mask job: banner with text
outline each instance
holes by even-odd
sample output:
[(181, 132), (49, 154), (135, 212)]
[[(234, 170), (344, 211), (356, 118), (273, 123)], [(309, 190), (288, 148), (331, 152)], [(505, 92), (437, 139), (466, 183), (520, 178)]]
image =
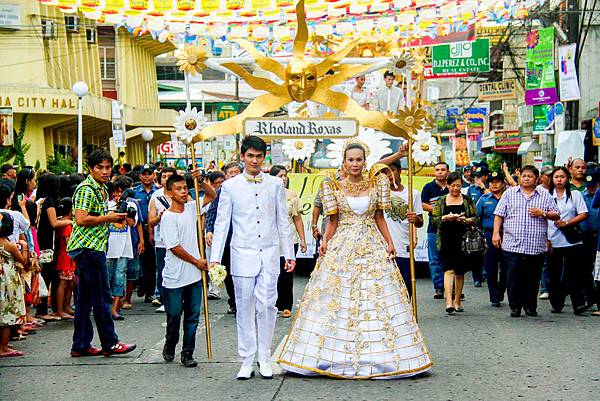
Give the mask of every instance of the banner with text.
[(531, 106), (545, 104), (555, 104), (558, 100), (558, 95), (555, 82), (554, 61), (554, 27), (550, 27), (530, 32), (527, 36), (526, 65), (526, 105)]
[(460, 42), (447, 45), (433, 46), (432, 56), (433, 74), (460, 73), (467, 73), (490, 72), (490, 51), (488, 38), (483, 38), (472, 42)]
[(244, 135), (255, 135), (264, 137), (281, 138), (326, 138), (330, 139), (355, 137), (358, 134), (359, 126), (358, 120), (351, 118), (311, 119), (301, 118), (248, 118), (244, 120)]
[(576, 43), (570, 44), (558, 47), (559, 76), (560, 96), (560, 101), (573, 101), (581, 99), (580, 90), (575, 63)]
[(504, 80), (506, 81), (488, 82), (478, 83), (478, 100), (483, 102), (486, 101), (492, 101), (513, 99), (517, 99), (517, 87), (516, 80)]

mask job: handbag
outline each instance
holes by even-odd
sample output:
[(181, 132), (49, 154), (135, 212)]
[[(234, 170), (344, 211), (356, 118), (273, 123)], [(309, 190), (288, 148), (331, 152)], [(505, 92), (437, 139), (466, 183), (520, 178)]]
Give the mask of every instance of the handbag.
[(583, 239), (583, 234), (581, 228), (577, 225), (571, 225), (560, 228), (561, 231), (565, 237), (568, 243), (572, 244), (576, 244), (582, 241)]
[(47, 286), (45, 282), (40, 273), (38, 273), (38, 277), (39, 287), (38, 294), (40, 298), (45, 298), (49, 296), (49, 294)]
[(485, 236), (483, 232), (478, 228), (474, 226), (468, 226), (463, 236), (461, 244), (461, 248), (462, 252), (466, 255), (470, 255), (483, 254), (487, 248), (487, 244)]

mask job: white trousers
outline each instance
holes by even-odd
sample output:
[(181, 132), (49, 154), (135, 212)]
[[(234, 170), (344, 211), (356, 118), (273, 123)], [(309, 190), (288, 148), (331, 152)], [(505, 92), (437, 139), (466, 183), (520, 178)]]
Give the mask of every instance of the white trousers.
[(262, 263), (258, 276), (251, 277), (232, 276), (235, 289), (236, 306), (237, 310), (236, 317), (237, 324), (238, 352), (244, 366), (253, 366), (258, 350), (258, 362), (269, 362), (271, 358), (271, 348), (277, 313), (275, 305), (277, 298), (277, 287), (278, 275), (268, 271)]

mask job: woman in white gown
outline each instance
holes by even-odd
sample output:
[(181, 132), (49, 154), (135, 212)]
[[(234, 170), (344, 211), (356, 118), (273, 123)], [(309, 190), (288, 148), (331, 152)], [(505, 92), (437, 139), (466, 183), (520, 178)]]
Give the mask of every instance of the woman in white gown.
[(405, 284), (393, 259), (395, 250), (382, 212), (390, 206), (389, 182), (384, 173), (374, 176), (365, 174), (364, 170), (368, 149), (365, 144), (350, 140), (344, 148), (344, 166), (349, 176), (341, 181), (327, 179), (322, 183), (321, 190), (324, 211), (330, 218), (319, 251), (321, 255), (312, 274), (278, 361), (286, 371), (304, 375), (324, 375), (340, 378), (356, 379), (409, 377), (427, 371), (432, 367), (431, 358), (413, 315)]

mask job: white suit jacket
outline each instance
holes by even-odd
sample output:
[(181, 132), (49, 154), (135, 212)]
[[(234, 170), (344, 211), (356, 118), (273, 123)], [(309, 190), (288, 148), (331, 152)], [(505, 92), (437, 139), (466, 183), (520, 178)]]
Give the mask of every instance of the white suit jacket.
[(384, 113), (388, 111), (395, 113), (397, 112), (399, 108), (404, 106), (404, 96), (403, 91), (399, 88), (395, 86), (388, 88), (384, 85), (375, 92), (373, 97), (370, 102), (371, 110), (379, 111)]
[[(231, 273), (236, 276), (249, 277), (257, 276), (260, 270), (261, 262), (275, 274), (279, 274), (279, 261), (281, 252), (286, 259), (295, 259), (292, 235), (292, 229), (289, 222), (287, 203), (283, 181), (276, 177), (261, 173), (263, 181), (259, 183), (249, 182), (243, 173), (223, 183), (221, 190), (218, 210), (214, 228), (213, 241), (211, 249), (211, 262), (220, 262), (223, 254), (226, 239), (230, 224), (234, 225), (231, 243)], [(282, 245), (280, 254), (280, 240)]]

